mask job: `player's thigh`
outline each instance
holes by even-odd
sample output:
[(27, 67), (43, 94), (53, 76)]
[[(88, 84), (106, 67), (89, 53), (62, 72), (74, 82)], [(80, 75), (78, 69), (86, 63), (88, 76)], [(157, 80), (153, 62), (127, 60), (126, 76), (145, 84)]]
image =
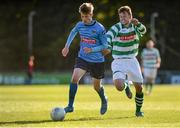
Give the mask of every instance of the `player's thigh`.
[(76, 57), (76, 60), (73, 73), (71, 81), (77, 83), (75, 82), (79, 82), (79, 81), (86, 72), (88, 67), (88, 65), (86, 61), (78, 57), (77, 59)]
[(75, 68), (73, 72), (72, 78), (71, 81), (72, 82), (76, 83), (79, 82), (79, 81), (86, 72), (86, 70), (79, 68)]

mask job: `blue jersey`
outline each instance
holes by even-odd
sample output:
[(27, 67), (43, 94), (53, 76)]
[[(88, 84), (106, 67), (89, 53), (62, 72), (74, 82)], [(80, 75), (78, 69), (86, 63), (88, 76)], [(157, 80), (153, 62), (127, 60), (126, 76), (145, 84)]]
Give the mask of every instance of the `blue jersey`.
[[(79, 57), (88, 62), (93, 62), (97, 63), (100, 62), (104, 62), (104, 57), (101, 52), (102, 50), (107, 48), (108, 46), (106, 35), (105, 32), (106, 34), (105, 28), (98, 22), (94, 20), (93, 20), (91, 24), (84, 24), (82, 21), (77, 23), (76, 25), (72, 30), (69, 36), (67, 41), (66, 46), (66, 47), (70, 48), (69, 47), (72, 41), (78, 32), (80, 36), (80, 50), (78, 56)], [(84, 53), (86, 52), (82, 49), (86, 47), (93, 49), (92, 50), (92, 52), (88, 53)]]

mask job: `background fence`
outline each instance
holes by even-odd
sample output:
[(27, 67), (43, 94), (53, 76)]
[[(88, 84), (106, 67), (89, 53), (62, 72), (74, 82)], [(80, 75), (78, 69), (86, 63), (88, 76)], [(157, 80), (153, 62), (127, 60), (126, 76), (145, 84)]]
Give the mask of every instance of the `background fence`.
[[(31, 84), (69, 84), (71, 77), (72, 73), (70, 72), (57, 72), (53, 73), (41, 72), (35, 72), (33, 76), (33, 78)], [(19, 73), (15, 72), (17, 73), (6, 73), (0, 74), (0, 83), (1, 85), (25, 84), (29, 84), (28, 81), (28, 79), (25, 73)], [(156, 79), (156, 83), (159, 84), (176, 84), (180, 83), (180, 71), (159, 71)], [(103, 79), (103, 83), (106, 84), (112, 84), (112, 76), (111, 71), (106, 71), (105, 78)], [(91, 84), (91, 78), (89, 74), (87, 73), (82, 79), (80, 82), (82, 84)]]

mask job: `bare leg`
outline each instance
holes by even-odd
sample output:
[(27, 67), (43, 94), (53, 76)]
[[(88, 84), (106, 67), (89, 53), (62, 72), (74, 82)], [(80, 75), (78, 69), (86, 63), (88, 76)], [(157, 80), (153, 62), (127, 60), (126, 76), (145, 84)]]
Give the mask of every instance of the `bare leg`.
[(126, 81), (122, 79), (118, 79), (114, 80), (114, 82), (115, 86), (118, 91), (123, 91), (125, 89), (126, 94), (129, 99), (133, 98), (132, 97), (132, 93), (128, 84), (129, 83), (124, 82)]
[(73, 72), (73, 73), (70, 85), (69, 94), (69, 101), (68, 105), (65, 109), (66, 113), (71, 112), (73, 112), (74, 109), (73, 108), (74, 101), (78, 86), (79, 81), (86, 72), (85, 70), (79, 68), (75, 68)]

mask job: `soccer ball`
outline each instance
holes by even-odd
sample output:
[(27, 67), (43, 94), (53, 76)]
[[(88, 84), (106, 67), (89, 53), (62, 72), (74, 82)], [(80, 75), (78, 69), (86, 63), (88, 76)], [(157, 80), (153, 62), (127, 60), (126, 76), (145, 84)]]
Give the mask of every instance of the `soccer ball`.
[(66, 114), (64, 108), (58, 107), (54, 107), (56, 108), (53, 108), (50, 114), (51, 115), (51, 119), (54, 121), (63, 121), (65, 117)]

